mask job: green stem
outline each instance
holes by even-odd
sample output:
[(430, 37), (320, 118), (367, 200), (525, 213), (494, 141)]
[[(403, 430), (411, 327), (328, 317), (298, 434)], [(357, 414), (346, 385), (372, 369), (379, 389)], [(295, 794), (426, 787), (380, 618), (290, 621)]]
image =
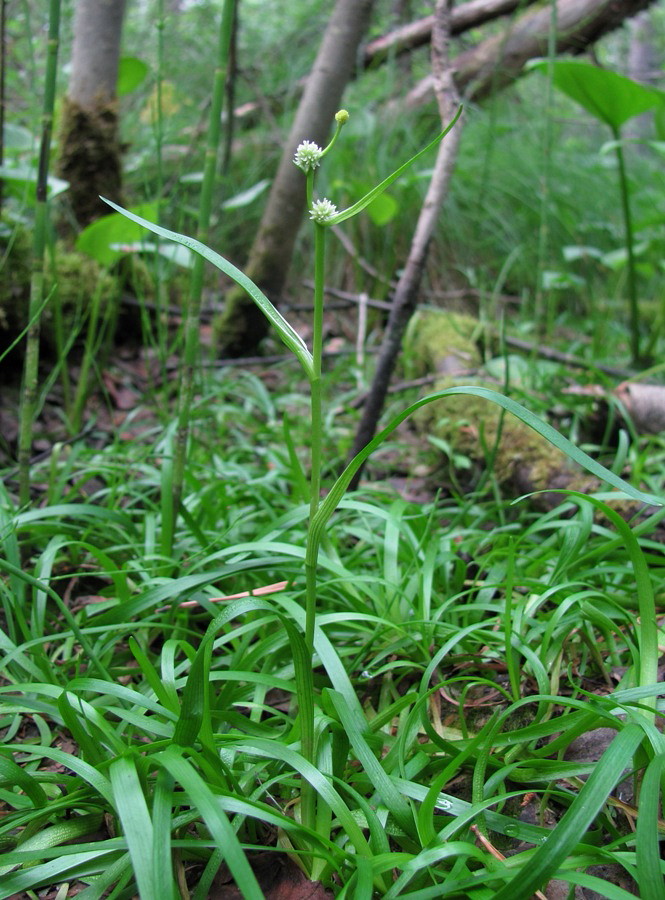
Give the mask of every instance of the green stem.
[[(309, 694), (313, 697), (313, 670), (314, 634), (316, 617), (318, 542), (312, 546), (313, 537), (312, 524), (319, 507), (321, 483), (322, 414), (321, 378), (323, 331), (323, 317), (326, 228), (316, 222), (315, 227), (315, 274), (312, 355), (312, 375), (310, 379), (311, 414), (310, 503), (310, 515), (307, 539), (306, 590), (305, 623), (305, 643), (309, 665), (307, 676)], [(314, 706), (301, 704), (301, 751), (306, 760), (315, 765), (316, 747), (313, 716)], [(316, 795), (311, 785), (305, 781), (302, 792), (302, 820), (305, 827), (316, 828)], [(311, 180), (308, 176), (308, 187)]]
[[(84, 409), (88, 391), (89, 374), (100, 348), (98, 339), (99, 333), (99, 324), (103, 291), (103, 286), (101, 280), (97, 285), (90, 302), (90, 309), (83, 355), (80, 368), (79, 376), (74, 398), (69, 415), (69, 425), (72, 435), (80, 433)], [(63, 365), (63, 371), (67, 371), (67, 366)]]
[(308, 653), (312, 656), (316, 611), (316, 569), (318, 558), (318, 545), (315, 549), (310, 547), (311, 535), (311, 526), (319, 507), (321, 484), (322, 416), (321, 379), (322, 357), (325, 254), (325, 226), (315, 223), (315, 273), (312, 360), (312, 375), (310, 379), (311, 412), (310, 509), (310, 526), (308, 530), (308, 548), (312, 551), (308, 556), (306, 571), (306, 610), (305, 641)]
[[(157, 41), (156, 111), (154, 130), (156, 181), (156, 220), (161, 222), (161, 210), (164, 186), (164, 107), (163, 88), (165, 76), (165, 58), (164, 47), (165, 17), (164, 0), (158, 0), (156, 21)], [(166, 322), (163, 308), (165, 296), (161, 262), (156, 248), (153, 257), (153, 266), (155, 291), (157, 352), (163, 383), (167, 383), (166, 360), (169, 352)]]
[(620, 193), (624, 225), (627, 256), (627, 281), (630, 316), (630, 331), (632, 364), (638, 365), (640, 358), (639, 312), (637, 294), (636, 268), (634, 250), (634, 239), (632, 219), (629, 197), (628, 181), (619, 127), (612, 127), (618, 168)]
[(18, 445), (19, 485), (19, 502), (22, 506), (28, 504), (30, 497), (30, 460), (38, 381), (40, 319), (38, 312), (43, 303), (44, 283), (44, 255), (48, 222), (47, 183), (57, 75), (57, 61), (59, 42), (60, 0), (51, 0), (49, 12), (48, 52), (42, 118), (42, 130), (38, 174), (32, 261), (32, 270), (28, 318), (30, 325), (27, 336), (22, 388)]
[(544, 123), (544, 132), (542, 156), (543, 164), (540, 188), (541, 196), (538, 233), (535, 293), (536, 322), (539, 332), (547, 336), (552, 334), (555, 311), (552, 290), (544, 291), (543, 284), (543, 272), (546, 267), (550, 228), (550, 203), (554, 126), (555, 119), (552, 113), (552, 105), (554, 65), (557, 54), (557, 30), (558, 10), (556, 2), (552, 2), (551, 7), (547, 46), (547, 74), (543, 113)]
[(310, 488), (310, 516), (314, 516), (318, 508), (321, 484), (322, 409), (321, 388), (323, 325), (325, 246), (325, 227), (317, 223), (314, 227), (315, 231), (315, 277), (312, 355), (313, 363), (313, 373), (310, 384), (311, 390), (311, 465)]
[[(172, 553), (175, 526), (182, 495), (191, 413), (194, 398), (196, 369), (200, 344), (200, 320), (203, 280), (203, 258), (197, 254), (194, 261), (189, 294), (186, 305), (184, 331), (185, 335), (184, 362), (181, 370), (176, 437), (174, 449), (172, 490), (171, 497), (165, 499), (171, 506), (170, 514), (164, 517), (161, 548), (164, 556), (170, 557)], [(220, 140), (222, 110), (234, 11), (235, 0), (225, 0), (220, 26), (218, 50), (218, 62), (215, 70), (199, 210), (197, 239), (205, 243), (209, 232), (218, 148)]]

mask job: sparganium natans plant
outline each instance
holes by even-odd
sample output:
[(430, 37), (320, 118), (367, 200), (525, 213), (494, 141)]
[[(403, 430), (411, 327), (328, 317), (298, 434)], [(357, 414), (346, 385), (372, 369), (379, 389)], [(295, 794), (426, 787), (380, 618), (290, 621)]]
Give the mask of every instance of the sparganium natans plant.
[[(314, 199), (315, 173), (336, 142), (350, 114), (341, 109), (336, 116), (336, 129), (330, 142), (323, 150), (312, 141), (304, 140), (295, 151), (294, 162), (303, 172), (307, 180), (307, 204), (315, 235), (314, 315), (311, 351), (260, 289), (242, 272), (220, 255), (199, 241), (155, 225), (107, 201), (115, 209), (156, 234), (186, 246), (209, 261), (245, 289), (276, 329), (281, 339), (297, 356), (309, 381), (311, 405), (311, 436), (309, 490), (310, 513), (306, 534), (304, 635), (283, 613), (273, 611), (281, 619), (289, 634), (295, 664), (299, 725), (294, 734), (294, 740), (299, 738), (301, 756), (305, 759), (300, 816), (303, 825), (327, 839), (330, 831), (330, 814), (317, 770), (317, 734), (323, 726), (314, 723), (325, 721), (330, 712), (318, 712), (313, 680), (313, 668), (316, 645), (317, 571), (319, 551), (324, 530), (358, 469), (378, 446), (412, 413), (426, 404), (459, 393), (485, 398), (513, 414), (572, 459), (605, 482), (639, 500), (652, 505), (662, 505), (659, 498), (643, 493), (600, 465), (528, 410), (498, 392), (479, 386), (452, 387), (422, 398), (395, 417), (348, 465), (321, 500), (321, 483), (323, 424), (321, 383), (325, 250), (327, 227), (340, 223), (360, 212), (409, 167), (439, 143), (455, 124), (461, 112), (461, 107), (453, 120), (433, 141), (350, 207), (340, 211), (329, 198)], [(186, 690), (209, 690), (209, 685), (200, 686), (201, 676), (215, 636), (224, 625), (252, 609), (266, 609), (266, 601), (257, 597), (231, 602), (210, 624), (191, 667)], [(197, 722), (179, 722), (174, 741), (182, 746), (191, 746), (196, 739), (206, 742), (202, 711)], [(408, 829), (409, 808), (400, 802), (404, 815), (402, 826)], [(656, 676), (655, 670), (641, 673), (643, 681)], [(311, 864), (313, 877), (318, 872), (315, 854)], [(387, 781), (384, 790), (395, 791)], [(346, 826), (356, 831), (353, 820)], [(359, 832), (357, 839), (362, 844), (364, 840)], [(651, 669), (658, 663), (653, 656)]]

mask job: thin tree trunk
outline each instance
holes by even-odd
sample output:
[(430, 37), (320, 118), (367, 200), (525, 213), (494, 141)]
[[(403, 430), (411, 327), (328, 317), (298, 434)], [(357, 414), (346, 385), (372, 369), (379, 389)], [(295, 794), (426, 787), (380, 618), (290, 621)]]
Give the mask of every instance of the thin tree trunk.
[[(447, 191), (459, 146), (461, 131), (461, 121), (441, 143), (424, 202), (420, 212), (407, 261), (396, 288), (389, 318), (372, 385), (366, 402), (350, 456), (354, 456), (362, 450), (374, 435), (408, 322), (416, 308), (424, 269), (431, 241)], [(437, 0), (432, 37), (432, 55), (433, 81), (443, 127), (451, 120), (459, 103), (459, 96), (455, 87), (449, 59), (450, 17), (449, 0)], [(356, 474), (349, 488), (356, 488), (362, 469)]]
[[(373, 0), (337, 0), (287, 140), (245, 271), (273, 300), (279, 297), (285, 282), (295, 242), (306, 204), (306, 183), (301, 171), (293, 164), (294, 153), (299, 143), (305, 139), (324, 145), (342, 98), (344, 90), (354, 71), (359, 46), (368, 25)], [(256, 347), (269, 330), (267, 320), (243, 291), (232, 289), (227, 295), (225, 309), (215, 327), (221, 352), (230, 356), (239, 356)]]
[(70, 182), (69, 197), (74, 216), (80, 225), (85, 225), (109, 211), (107, 206), (98, 198), (100, 194), (121, 203), (121, 159), (116, 92), (122, 24), (126, 0), (76, 0), (70, 83), (62, 112), (58, 174)]

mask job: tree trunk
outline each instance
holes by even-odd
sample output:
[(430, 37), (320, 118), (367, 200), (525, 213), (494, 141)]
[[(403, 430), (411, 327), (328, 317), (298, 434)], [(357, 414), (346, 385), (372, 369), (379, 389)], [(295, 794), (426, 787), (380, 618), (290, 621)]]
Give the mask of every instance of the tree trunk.
[(100, 194), (121, 203), (121, 149), (118, 131), (118, 113), (116, 91), (122, 24), (126, 0), (78, 0), (75, 10), (70, 85), (63, 105), (58, 174), (70, 183), (69, 197), (73, 213), (79, 225), (84, 226), (100, 216), (108, 214), (108, 208), (99, 198)]
[[(662, 67), (659, 63), (660, 55), (657, 51), (655, 44), (657, 32), (654, 27), (652, 14), (647, 10), (634, 18), (630, 24), (630, 41), (628, 55), (628, 74), (630, 78), (647, 86), (655, 86)], [(627, 123), (625, 133), (627, 137), (639, 139), (648, 137), (651, 132), (653, 120), (653, 110), (632, 119)], [(638, 145), (636, 150), (644, 152), (645, 147)]]
[[(287, 140), (260, 225), (245, 270), (249, 277), (275, 301), (283, 289), (295, 242), (306, 204), (306, 182), (302, 172), (294, 165), (293, 159), (297, 145), (307, 138), (323, 146), (340, 105), (344, 89), (353, 74), (359, 45), (367, 27), (373, 0), (337, 0)], [(225, 310), (215, 324), (218, 345), (223, 355), (240, 356), (254, 349), (269, 330), (267, 320), (243, 290), (233, 289), (227, 294)]]
[[(355, 438), (350, 459), (360, 452), (373, 437), (384, 403), (389, 384), (401, 347), (406, 327), (417, 305), (423, 273), (431, 241), (448, 188), (459, 146), (462, 122), (458, 122), (452, 131), (439, 146), (438, 154), (411, 244), (409, 255), (393, 297), (392, 306), (374, 377)], [(438, 0), (432, 36), (432, 57), (433, 81), (443, 128), (453, 117), (460, 100), (454, 84), (449, 55), (450, 23), (449, 0)], [(356, 488), (363, 469), (359, 469), (350, 485), (350, 489)]]

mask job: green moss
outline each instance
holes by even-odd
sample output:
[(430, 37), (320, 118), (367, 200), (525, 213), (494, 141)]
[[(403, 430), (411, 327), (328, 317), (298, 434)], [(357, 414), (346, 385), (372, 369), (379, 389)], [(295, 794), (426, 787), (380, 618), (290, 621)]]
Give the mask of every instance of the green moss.
[(452, 313), (436, 310), (421, 310), (412, 317), (405, 340), (404, 357), (408, 377), (416, 377), (441, 370), (441, 363), (444, 358), (458, 362), (460, 369), (474, 368), (480, 364), (481, 358), (477, 343), (481, 330), (480, 322), (472, 316), (459, 313)]
[[(84, 255), (58, 247), (55, 253), (46, 260), (45, 293), (49, 300), (41, 316), (41, 337), (42, 349), (49, 357), (58, 353), (58, 327), (64, 343), (84, 328), (89, 305), (96, 293), (101, 292), (102, 321), (112, 322), (116, 316), (119, 292), (116, 280), (101, 269), (97, 263)], [(0, 318), (0, 348), (6, 349), (27, 325), (29, 301), (32, 257), (32, 236), (30, 231), (22, 227), (14, 227), (5, 234), (0, 234)]]
[[(456, 394), (425, 406), (414, 417), (418, 428), (443, 440), (455, 451), (475, 460), (482, 466), (492, 462), (495, 478), (515, 492), (545, 491), (563, 487), (583, 491), (596, 484), (588, 476), (571, 467), (563, 455), (533, 430), (511, 415), (480, 397)], [(454, 375), (455, 366), (461, 370), (479, 365), (480, 355), (474, 340), (480, 329), (478, 321), (469, 316), (428, 311), (419, 315), (410, 332), (410, 353), (414, 361), (432, 371), (452, 371), (435, 382), (434, 390), (442, 390), (462, 383), (480, 385), (495, 390), (496, 386), (474, 377)]]
[(54, 261), (47, 264), (46, 292), (54, 291), (52, 298), (45, 308), (41, 323), (42, 343), (47, 350), (58, 352), (59, 339), (57, 334), (59, 317), (62, 324), (64, 338), (67, 340), (71, 334), (85, 329), (85, 323), (89, 305), (98, 292), (101, 298), (101, 321), (113, 321), (117, 313), (118, 295), (117, 280), (101, 269), (95, 261), (75, 251), (67, 251), (57, 248)]
[(94, 110), (84, 109), (70, 99), (66, 99), (62, 104), (60, 134), (60, 154), (57, 163), (57, 173), (71, 184), (67, 196), (78, 223), (83, 226), (108, 213), (108, 208), (101, 199), (100, 195), (121, 204), (121, 147), (119, 139), (117, 103), (100, 103)]

